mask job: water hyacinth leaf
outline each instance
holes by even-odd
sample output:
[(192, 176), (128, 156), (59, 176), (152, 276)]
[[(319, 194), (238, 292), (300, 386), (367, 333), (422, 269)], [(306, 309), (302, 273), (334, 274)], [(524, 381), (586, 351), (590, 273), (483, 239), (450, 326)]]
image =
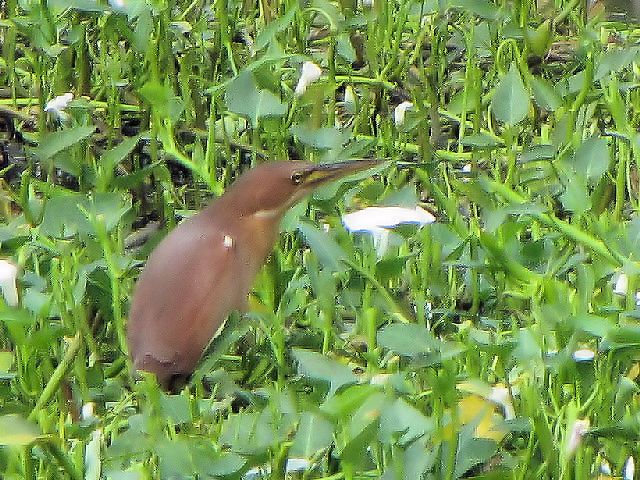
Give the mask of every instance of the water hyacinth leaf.
[(572, 179), (566, 182), (564, 193), (560, 197), (563, 206), (566, 210), (577, 213), (582, 213), (591, 208), (591, 202), (585, 179), (582, 175), (575, 174)]
[(191, 419), (190, 405), (186, 397), (182, 395), (167, 395), (163, 394), (161, 398), (161, 410), (163, 418), (169, 419), (176, 424), (183, 424), (189, 422)]
[(609, 146), (606, 139), (599, 137), (591, 137), (582, 143), (575, 153), (573, 164), (574, 171), (585, 175), (590, 182), (597, 182), (607, 170), (610, 162), (609, 155)]
[(600, 345), (601, 350), (605, 351), (611, 349), (615, 349), (627, 347), (635, 347), (640, 346), (640, 326), (629, 324), (621, 325), (610, 329), (603, 339)]
[(458, 450), (456, 455), (455, 478), (460, 478), (469, 470), (475, 466), (487, 462), (494, 455), (497, 449), (497, 445), (495, 441), (487, 438), (476, 438), (468, 433), (461, 433), (458, 445)]
[(347, 143), (350, 137), (350, 132), (346, 131), (341, 131), (335, 128), (328, 127), (322, 128), (312, 128), (301, 125), (295, 125), (290, 128), (290, 132), (295, 136), (297, 140), (306, 145), (319, 150), (331, 150), (340, 148)]
[(38, 147), (35, 148), (34, 153), (40, 160), (47, 160), (63, 150), (67, 149), (74, 145), (79, 143), (90, 136), (95, 130), (96, 126), (78, 126), (51, 133), (46, 134), (39, 143)]
[(331, 31), (335, 32), (341, 29), (344, 22), (344, 18), (339, 9), (333, 4), (325, 0), (312, 0), (310, 8), (320, 13), (328, 22)]
[[(390, 445), (397, 441), (399, 445), (404, 446), (418, 438), (433, 431), (435, 427), (435, 422), (417, 409), (400, 398), (391, 403), (387, 404), (382, 411), (380, 418), (380, 427), (379, 436), (382, 441)], [(398, 439), (397, 435), (398, 433), (402, 434)]]
[(320, 411), (335, 420), (338, 421), (352, 416), (357, 409), (361, 407), (370, 396), (380, 394), (380, 387), (369, 384), (357, 384), (346, 387), (335, 395), (327, 399), (320, 407)]
[(494, 149), (504, 145), (501, 139), (488, 133), (484, 132), (474, 134), (463, 137), (462, 142), (461, 140), (462, 145), (471, 147), (475, 149)]
[(544, 56), (548, 52), (552, 42), (553, 37), (551, 33), (551, 23), (549, 19), (547, 19), (536, 28), (525, 27), (525, 38), (529, 47), (534, 55), (539, 56)]
[(424, 441), (415, 441), (406, 449), (404, 457), (404, 480), (411, 480), (420, 478), (424, 478), (425, 473), (433, 468), (437, 458), (437, 453), (435, 450), (427, 448)]
[(380, 281), (387, 281), (392, 278), (401, 276), (405, 268), (407, 262), (412, 256), (398, 256), (378, 261), (375, 268), (376, 276)]
[(38, 426), (16, 414), (9, 414), (0, 416), (0, 445), (9, 446), (26, 446), (37, 440), (42, 433)]
[(242, 456), (232, 452), (220, 451), (208, 442), (202, 441), (200, 442), (192, 442), (189, 446), (195, 471), (197, 475), (207, 478), (215, 478), (232, 475), (239, 471), (245, 465), (246, 461)]
[(524, 86), (518, 69), (513, 62), (508, 73), (502, 77), (494, 93), (491, 103), (493, 112), (497, 120), (510, 125), (514, 125), (525, 119), (529, 111), (530, 105), (530, 100), (529, 95)]
[(248, 71), (242, 71), (228, 86), (224, 98), (228, 109), (235, 113), (246, 116), (250, 120), (253, 127), (257, 127), (259, 120), (264, 117), (277, 117), (282, 116), (286, 113), (287, 107), (282, 103), (278, 97), (268, 90), (259, 90), (253, 78), (252, 74)]
[(292, 353), (294, 358), (298, 364), (298, 373), (303, 376), (316, 380), (324, 381), (330, 383), (330, 389), (329, 396), (333, 395), (337, 389), (344, 385), (357, 382), (357, 378), (350, 367), (342, 364), (326, 356), (314, 351), (301, 349), (293, 349)]
[(489, 1), (483, 0), (449, 0), (449, 6), (460, 8), (467, 10), (480, 17), (490, 20), (497, 20), (500, 16), (499, 8)]
[(401, 355), (408, 356), (422, 355), (434, 350), (437, 350), (438, 344), (436, 340), (426, 327), (415, 324), (391, 324), (379, 331), (377, 335), (378, 345)]
[(261, 50), (266, 46), (271, 43), (276, 34), (285, 30), (292, 22), (299, 9), (299, 2), (291, 2), (287, 7), (286, 13), (282, 16), (276, 19), (262, 28), (258, 34), (253, 48), (257, 51)]
[(158, 441), (155, 447), (160, 466), (161, 478), (184, 478), (184, 476), (189, 476), (195, 474), (193, 463), (191, 459), (190, 446), (186, 440), (179, 437), (172, 439), (164, 438)]
[(172, 123), (178, 120), (184, 108), (184, 104), (182, 100), (174, 94), (173, 90), (169, 85), (160, 83), (156, 81), (149, 81), (140, 88), (139, 93), (152, 108), (155, 113), (161, 118), (165, 119), (169, 119)]
[(348, 432), (350, 437), (354, 437), (359, 434), (373, 422), (378, 422), (382, 411), (389, 402), (389, 399), (385, 392), (378, 390), (367, 397), (350, 417)]
[(57, 0), (53, 0), (48, 2), (48, 6), (53, 9), (62, 12), (67, 9), (71, 9), (80, 11), (85, 12), (104, 12), (108, 10), (106, 6), (101, 4), (94, 0), (75, 0), (67, 1)]
[(535, 103), (542, 109), (549, 111), (554, 111), (562, 105), (562, 98), (551, 83), (545, 79), (537, 77), (531, 76), (529, 80), (532, 90)]
[(309, 223), (300, 221), (298, 224), (298, 229), (304, 237), (306, 242), (316, 255), (323, 266), (333, 272), (346, 271), (348, 268), (344, 262), (348, 257), (344, 250), (327, 234)]
[(541, 359), (541, 349), (533, 333), (526, 329), (521, 329), (517, 335), (517, 345), (513, 352), (514, 357), (523, 365), (527, 365)]
[(310, 458), (320, 450), (327, 448), (332, 444), (334, 431), (332, 423), (323, 417), (311, 412), (304, 412), (301, 416), (299, 423), (298, 429), (294, 437), (289, 453), (289, 456)]
[(140, 135), (124, 140), (115, 147), (103, 154), (100, 159), (103, 167), (108, 171), (110, 171), (130, 154), (137, 145), (140, 139)]
[(545, 144), (531, 146), (529, 149), (523, 151), (521, 158), (521, 161), (525, 163), (530, 161), (543, 160), (553, 159), (557, 153), (557, 148), (553, 145)]
[(357, 468), (370, 468), (373, 466), (370, 454), (371, 450), (369, 447), (375, 439), (378, 428), (378, 419), (372, 421), (361, 431), (341, 448), (336, 453), (341, 460), (350, 464)]
[(615, 326), (610, 320), (605, 317), (598, 316), (593, 314), (583, 313), (573, 318), (573, 323), (574, 327), (582, 331), (598, 337), (605, 337)]
[(594, 78), (595, 81), (601, 80), (610, 73), (619, 71), (632, 65), (632, 63), (640, 58), (640, 49), (637, 47), (631, 47), (629, 48), (624, 48), (611, 51), (607, 51), (606, 55), (602, 55), (595, 73)]
[(16, 374), (11, 371), (13, 367), (14, 361), (14, 352), (10, 351), (0, 351), (0, 381), (5, 381), (14, 378)]
[(346, 62), (351, 63), (355, 62), (357, 59), (357, 55), (355, 50), (351, 42), (350, 37), (345, 31), (337, 36), (336, 49), (336, 53), (346, 61)]
[(67, 238), (76, 234), (94, 234), (94, 228), (78, 205), (88, 212), (100, 216), (108, 232), (114, 228), (124, 214), (130, 207), (130, 201), (117, 192), (94, 193), (91, 197), (80, 194), (73, 194), (56, 196), (48, 200), (45, 205), (43, 219), (40, 225), (40, 233), (52, 237)]

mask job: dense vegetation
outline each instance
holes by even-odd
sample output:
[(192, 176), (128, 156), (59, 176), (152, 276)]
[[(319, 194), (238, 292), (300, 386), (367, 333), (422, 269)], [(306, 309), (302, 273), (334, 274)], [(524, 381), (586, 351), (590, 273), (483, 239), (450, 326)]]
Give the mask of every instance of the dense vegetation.
[[(19, 266), (17, 306), (6, 285), (0, 313), (0, 477), (5, 478), (259, 478), (262, 473), (270, 478), (589, 478), (601, 472), (630, 477), (640, 432), (639, 242), (640, 66), (639, 32), (628, 25), (608, 22), (580, 0), (551, 0), (539, 6), (532, 0), (246, 1), (10, 1), (3, 2), (0, 117), (2, 123), (0, 256)], [(361, 157), (389, 159), (376, 173), (325, 187), (287, 215), (279, 243), (256, 282), (247, 317), (234, 316), (185, 390), (167, 395), (148, 377), (136, 382), (130, 376), (125, 339), (127, 312), (134, 282), (149, 251), (179, 220), (198, 210), (250, 165), (276, 160), (336, 161)], [(348, 234), (339, 216), (366, 205), (417, 205), (436, 212), (438, 222), (420, 228), (408, 225), (394, 230), (384, 250), (366, 233)], [(296, 91), (303, 63), (312, 61), (323, 69), (319, 79)]]

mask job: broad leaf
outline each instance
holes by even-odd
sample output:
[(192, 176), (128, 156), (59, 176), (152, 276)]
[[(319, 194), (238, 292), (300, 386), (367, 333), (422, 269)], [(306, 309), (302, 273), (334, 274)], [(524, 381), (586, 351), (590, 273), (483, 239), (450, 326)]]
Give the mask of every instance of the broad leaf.
[(496, 119), (509, 125), (514, 125), (525, 119), (529, 111), (530, 105), (530, 100), (529, 95), (525, 88), (515, 63), (511, 65), (508, 73), (503, 77), (495, 90), (491, 104)]

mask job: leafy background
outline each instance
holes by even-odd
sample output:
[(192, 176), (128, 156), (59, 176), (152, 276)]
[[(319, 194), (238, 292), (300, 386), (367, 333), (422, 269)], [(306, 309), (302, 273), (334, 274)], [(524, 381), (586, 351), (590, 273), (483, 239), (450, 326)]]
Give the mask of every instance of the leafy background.
[[(495, 0), (249, 2), (233, 0), (199, 1), (9, 1), (2, 4), (0, 76), (1, 161), (0, 232), (1, 255), (19, 265), (20, 306), (0, 306), (0, 468), (3, 478), (259, 478), (263, 473), (271, 478), (583, 478), (630, 473), (638, 453), (640, 342), (636, 293), (638, 285), (638, 126), (640, 114), (638, 29), (611, 21), (581, 0)], [(247, 318), (234, 317), (187, 388), (174, 396), (160, 391), (151, 379), (131, 380), (123, 335), (133, 283), (150, 250), (180, 219), (197, 211), (250, 165), (275, 159), (340, 160), (360, 157), (388, 158), (388, 167), (365, 177), (325, 188), (291, 211), (270, 260), (257, 279)], [(415, 205), (418, 201), (438, 214), (436, 225), (396, 229), (389, 249), (381, 256), (367, 234), (347, 234), (339, 215), (363, 205)], [(298, 97), (294, 93), (303, 62), (312, 60), (323, 68), (322, 77)], [(75, 98), (61, 114), (44, 111), (48, 101), (69, 91)], [(413, 103), (402, 122), (394, 113), (401, 102)]]

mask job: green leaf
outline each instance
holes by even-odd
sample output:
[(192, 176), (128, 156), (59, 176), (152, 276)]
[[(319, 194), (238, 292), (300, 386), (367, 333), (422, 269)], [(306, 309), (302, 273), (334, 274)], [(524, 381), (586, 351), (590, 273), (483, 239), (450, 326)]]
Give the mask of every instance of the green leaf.
[(346, 131), (341, 131), (335, 128), (330, 127), (318, 128), (312, 128), (301, 125), (294, 125), (289, 130), (300, 142), (313, 148), (320, 150), (330, 150), (342, 148), (349, 140), (350, 136), (350, 132)]
[(304, 237), (306, 242), (316, 255), (324, 267), (334, 272), (339, 272), (349, 270), (344, 262), (348, 257), (345, 251), (325, 232), (306, 222), (300, 221), (298, 224), (298, 229)]
[(61, 12), (66, 9), (72, 9), (85, 12), (104, 12), (108, 10), (108, 8), (94, 0), (72, 0), (68, 1), (64, 0), (51, 0), (47, 3), (49, 7)]
[(262, 50), (266, 45), (270, 44), (276, 33), (282, 32), (291, 25), (296, 14), (299, 10), (299, 2), (290, 2), (286, 12), (284, 15), (276, 19), (267, 25), (258, 33), (254, 47), (256, 51)]
[(435, 339), (426, 327), (415, 324), (391, 324), (379, 331), (377, 335), (377, 339), (379, 346), (393, 351), (401, 355), (408, 356), (422, 355), (437, 349), (438, 345)]
[(317, 352), (301, 349), (292, 349), (293, 358), (298, 362), (298, 373), (303, 376), (316, 380), (324, 381), (330, 384), (329, 396), (331, 396), (342, 386), (351, 383), (357, 382), (357, 378), (350, 367)]
[(107, 231), (115, 227), (124, 213), (130, 208), (130, 201), (121, 194), (116, 192), (109, 192), (105, 193), (97, 193), (90, 197), (85, 195), (75, 193), (53, 197), (46, 202), (42, 221), (40, 225), (40, 233), (51, 237), (66, 238), (78, 234), (95, 234), (93, 227), (84, 214), (78, 207), (78, 204), (87, 211), (102, 217)]
[(450, 6), (465, 9), (480, 17), (491, 20), (496, 20), (501, 16), (498, 7), (492, 3), (485, 0), (450, 0)]
[(591, 201), (588, 193), (586, 181), (582, 175), (577, 174), (566, 182), (565, 191), (560, 197), (563, 206), (566, 210), (577, 213), (582, 213), (591, 208)]
[(175, 424), (187, 424), (191, 419), (191, 414), (189, 402), (185, 396), (181, 395), (169, 395), (163, 394), (161, 398), (161, 412), (163, 417), (171, 420)]
[(298, 428), (289, 451), (289, 455), (293, 457), (301, 457), (310, 458), (322, 449), (327, 448), (332, 444), (334, 431), (332, 424), (328, 420), (321, 416), (311, 412), (304, 412), (301, 416)]
[(601, 80), (608, 74), (612, 72), (616, 72), (622, 69), (630, 66), (633, 62), (638, 60), (640, 56), (640, 48), (636, 47), (628, 47), (615, 50), (611, 50), (600, 56), (600, 61), (594, 76), (595, 81)]
[(258, 122), (261, 118), (282, 116), (286, 114), (287, 109), (286, 105), (282, 103), (278, 97), (268, 90), (259, 90), (250, 72), (245, 70), (238, 75), (229, 85), (225, 93), (225, 103), (230, 111), (243, 115), (249, 118), (253, 127), (257, 127)]
[(184, 104), (180, 98), (176, 96), (173, 90), (169, 85), (160, 83), (156, 81), (149, 81), (140, 88), (139, 93), (161, 119), (169, 119), (173, 124), (178, 120), (184, 108)]
[(194, 472), (194, 467), (191, 458), (190, 450), (188, 442), (184, 438), (176, 437), (172, 439), (164, 438), (159, 440), (155, 447), (160, 466), (160, 476), (163, 478), (183, 478), (191, 476)]
[(115, 147), (108, 151), (103, 153), (100, 160), (104, 168), (110, 172), (115, 166), (129, 155), (137, 145), (140, 139), (140, 135), (124, 140)]
[(476, 465), (487, 462), (495, 453), (497, 449), (497, 443), (493, 440), (482, 438), (475, 438), (470, 435), (460, 435), (460, 440), (458, 444), (458, 451), (456, 457), (455, 478), (461, 478), (463, 474)]
[(582, 175), (586, 175), (587, 180), (592, 183), (597, 182), (608, 169), (610, 163), (609, 146), (607, 140), (600, 137), (594, 136), (584, 141), (578, 148), (574, 156), (573, 167), (573, 171)]
[(243, 457), (233, 452), (219, 451), (208, 442), (204, 442), (204, 444), (191, 445), (191, 452), (196, 473), (204, 478), (214, 478), (230, 476), (237, 472), (245, 465), (246, 461)]
[(38, 426), (16, 414), (8, 414), (0, 416), (0, 445), (11, 446), (25, 446), (30, 444), (39, 438), (42, 434)]
[[(380, 417), (380, 430), (379, 435), (381, 440), (390, 445), (397, 444), (403, 446), (422, 436), (433, 432), (435, 428), (435, 422), (411, 405), (399, 398), (392, 403), (385, 406)], [(398, 439), (397, 433), (401, 434)]]
[(469, 146), (475, 149), (491, 149), (498, 148), (504, 144), (500, 138), (485, 132), (481, 132), (479, 133), (470, 135), (463, 137), (461, 143), (465, 146)]
[(614, 328), (614, 324), (610, 320), (605, 317), (601, 317), (593, 314), (584, 313), (576, 316), (573, 320), (574, 327), (582, 331), (598, 337), (604, 337)]
[(328, 22), (330, 30), (333, 32), (339, 31), (341, 29), (344, 22), (344, 18), (337, 6), (325, 0), (312, 0), (311, 4), (309, 8), (321, 13), (324, 18)]
[(529, 95), (525, 88), (518, 70), (513, 62), (508, 73), (502, 78), (494, 92), (491, 104), (496, 119), (509, 125), (514, 125), (525, 119), (529, 111), (530, 105), (530, 100)]
[(56, 154), (76, 144), (89, 137), (95, 130), (95, 126), (79, 126), (56, 132), (46, 134), (39, 143), (38, 147), (34, 151), (35, 155), (41, 160), (46, 160), (52, 157)]
[(554, 111), (562, 105), (562, 97), (557, 92), (552, 84), (545, 79), (537, 77), (531, 76), (529, 80), (533, 93), (535, 103), (542, 109), (550, 111)]

